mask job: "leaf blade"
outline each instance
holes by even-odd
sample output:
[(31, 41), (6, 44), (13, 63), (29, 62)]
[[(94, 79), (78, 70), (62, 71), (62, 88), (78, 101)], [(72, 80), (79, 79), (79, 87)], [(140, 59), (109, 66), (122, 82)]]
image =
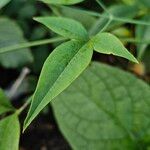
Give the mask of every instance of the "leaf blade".
[(138, 62), (134, 56), (125, 48), (118, 38), (113, 35), (109, 33), (100, 33), (96, 35), (93, 39), (93, 46), (95, 50), (96, 51), (100, 53), (109, 54), (111, 54), (125, 58), (133, 62), (138, 63)]
[(86, 29), (78, 22), (72, 19), (61, 17), (37, 17), (33, 19), (43, 24), (50, 29), (58, 34), (60, 34), (62, 36), (72, 39), (78, 39), (84, 41), (86, 41), (88, 39), (88, 35)]
[(19, 148), (19, 141), (20, 131), (20, 127), (18, 118), (19, 117), (15, 114), (12, 115), (5, 118), (0, 121), (0, 149), (3, 150), (7, 150), (9, 149), (14, 150), (18, 150)]
[[(42, 70), (35, 94), (34, 94), (31, 106), (25, 121), (24, 125), (24, 129), (28, 128), (27, 127), (42, 109), (55, 97), (59, 94), (75, 80), (88, 65), (90, 62), (93, 53), (93, 49), (91, 45), (90, 46), (91, 43), (86, 44), (82, 47), (83, 43), (76, 41), (70, 41), (61, 45), (54, 50), (54, 51), (47, 59)], [(48, 76), (52, 76), (50, 78), (45, 81), (45, 80)], [(41, 95), (38, 94), (41, 93)]]
[(85, 149), (91, 149), (98, 150), (103, 149), (110, 150), (114, 149), (131, 150), (136, 149), (140, 145), (139, 141), (143, 141), (146, 136), (150, 136), (149, 128), (150, 118), (149, 119), (150, 111), (150, 87), (141, 80), (137, 79), (136, 77), (129, 73), (125, 72), (113, 67), (99, 63), (93, 62), (74, 83), (58, 96), (52, 103), (53, 108), (55, 116), (57, 120), (59, 127), (63, 134), (70, 144), (74, 150)]

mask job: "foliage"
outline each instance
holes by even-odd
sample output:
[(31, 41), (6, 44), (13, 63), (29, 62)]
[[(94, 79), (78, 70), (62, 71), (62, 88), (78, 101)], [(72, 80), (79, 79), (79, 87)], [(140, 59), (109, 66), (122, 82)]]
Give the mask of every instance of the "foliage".
[[(150, 122), (149, 115), (150, 117), (150, 89), (148, 84), (127, 72), (131, 69), (135, 71), (138, 75), (147, 76), (149, 65), (149, 55), (148, 50), (150, 41), (149, 36), (150, 33), (149, 10), (150, 1), (146, 0), (127, 0), (129, 1), (121, 0), (111, 1), (112, 4), (103, 4), (101, 0), (96, 0), (94, 7), (88, 10), (84, 4), (88, 4), (89, 0), (42, 0), (38, 2), (31, 0), (28, 2), (24, 2), (17, 0), (2, 0), (0, 4), (1, 13), (0, 22), (0, 61), (1, 67), (5, 70), (12, 68), (21, 73), (17, 80), (12, 82), (6, 90), (0, 90), (0, 114), (2, 119), (0, 121), (0, 150), (15, 150), (19, 149), (20, 124), (18, 118), (28, 105), (31, 103), (27, 116), (24, 122), (23, 132), (48, 104), (52, 104), (55, 117), (61, 131), (73, 149), (77, 150), (84, 149), (96, 150), (107, 149), (105, 150), (135, 149), (144, 150), (150, 148), (150, 130), (149, 126)], [(105, 65), (99, 62), (91, 62), (98, 56), (104, 57), (105, 53), (107, 58), (112, 58), (117, 61), (116, 65), (121, 67), (126, 66), (127, 71), (123, 71), (119, 69)], [(18, 110), (9, 102), (18, 96), (23, 93), (26, 97), (26, 101)], [(134, 54), (127, 49), (134, 46)], [(146, 70), (139, 71), (141, 64)], [(29, 72), (29, 70), (23, 67), (29, 67), (31, 74), (26, 77)], [(96, 12), (100, 5), (102, 12)], [(133, 55), (137, 53), (137, 59)], [(121, 58), (129, 59), (129, 62)], [(123, 58), (114, 57), (112, 55), (121, 57)], [(39, 80), (36, 79), (39, 74)], [(35, 87), (37, 81), (37, 86)]]

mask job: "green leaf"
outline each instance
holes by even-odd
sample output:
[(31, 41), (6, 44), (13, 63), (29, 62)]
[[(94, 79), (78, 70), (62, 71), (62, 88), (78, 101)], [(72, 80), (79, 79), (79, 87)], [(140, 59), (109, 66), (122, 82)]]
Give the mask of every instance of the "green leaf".
[(0, 0), (0, 9), (10, 2), (12, 0)]
[[(26, 42), (26, 41), (23, 36), (23, 34), (21, 30), (17, 24), (13, 21), (7, 18), (0, 18), (0, 49), (10, 46), (14, 46), (14, 45)], [(31, 53), (29, 49), (22, 49), (22, 51), (8, 52), (10, 53), (4, 54), (0, 54), (0, 64), (1, 64), (5, 67), (9, 68), (13, 68), (22, 66), (33, 61), (33, 58)]]
[(61, 17), (37, 17), (33, 20), (35, 20), (43, 24), (53, 31), (57, 33), (58, 34), (71, 39), (76, 39), (86, 41), (88, 39), (88, 35), (86, 29), (78, 22), (72, 19)]
[(0, 121), (0, 150), (18, 150), (19, 148), (19, 141), (20, 131), (20, 127), (18, 118), (19, 117), (15, 114), (12, 115), (5, 118)]
[(138, 79), (134, 76), (129, 73), (120, 70), (106, 65), (94, 62), (73, 84), (52, 101), (54, 113), (58, 123), (59, 127), (63, 134), (70, 144), (74, 150), (117, 150), (136, 150), (140, 147), (143, 150), (147, 147), (142, 147), (145, 143), (145, 139), (149, 139), (150, 143), (150, 130), (149, 126), (150, 122), (150, 87), (141, 80)]
[(84, 13), (85, 12), (81, 9), (74, 7), (61, 6), (60, 9), (60, 13), (64, 16), (70, 18), (71, 18), (78, 21), (82, 23), (86, 29), (90, 29), (92, 25), (96, 22), (96, 17), (91, 16), (90, 14)]
[(138, 62), (134, 56), (128, 51), (120, 41), (118, 38), (113, 35), (109, 33), (100, 33), (98, 34), (92, 39), (94, 48), (95, 50), (96, 51), (100, 53), (107, 54), (111, 54), (122, 57), (134, 62), (138, 63)]
[(91, 43), (86, 43), (84, 46), (82, 42), (75, 41), (69, 41), (57, 47), (50, 55), (47, 59), (43, 67), (36, 90), (33, 96), (32, 103), (26, 119), (25, 121), (24, 128), (25, 129), (46, 105), (55, 97), (59, 94), (71, 84), (82, 72), (88, 65), (90, 63), (93, 51), (93, 46), (92, 48)]
[[(136, 39), (140, 40), (141, 41), (149, 41), (150, 39), (150, 35), (149, 37), (150, 33), (150, 26), (146, 26), (138, 25), (136, 27)], [(137, 48), (138, 58), (141, 59), (148, 45), (149, 44), (137, 44)], [(141, 19), (148, 22), (150, 22), (150, 16), (148, 15), (145, 16)]]
[(0, 91), (0, 115), (9, 111), (15, 110), (14, 109), (11, 104), (8, 98), (7, 98), (1, 88)]
[(70, 5), (79, 3), (85, 1), (83, 0), (40, 0), (42, 1), (49, 4), (54, 4), (59, 5), (57, 4), (62, 5)]

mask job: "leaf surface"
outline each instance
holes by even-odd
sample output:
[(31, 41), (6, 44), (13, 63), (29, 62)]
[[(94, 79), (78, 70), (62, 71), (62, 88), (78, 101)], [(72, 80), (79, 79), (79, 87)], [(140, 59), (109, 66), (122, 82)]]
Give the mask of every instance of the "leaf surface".
[(19, 117), (15, 114), (12, 115), (5, 118), (0, 121), (0, 150), (18, 150), (19, 148), (19, 141), (20, 131), (20, 127), (18, 118)]
[(43, 67), (39, 80), (36, 90), (33, 96), (32, 103), (26, 119), (25, 121), (24, 128), (25, 129), (31, 122), (47, 104), (55, 97), (59, 94), (73, 82), (82, 72), (88, 65), (90, 63), (93, 51), (93, 48), (90, 43), (83, 45), (83, 43), (76, 41), (69, 41), (57, 47), (50, 55), (47, 59)]
[(8, 99), (5, 95), (3, 91), (2, 90), (1, 88), (0, 90), (0, 115), (9, 111), (14, 110), (14, 109)]
[(0, 9), (10, 2), (12, 0), (0, 0)]
[[(59, 127), (63, 134), (70, 144), (74, 150), (117, 150), (136, 150), (146, 144), (146, 140), (150, 143), (150, 126), (149, 128), (150, 120), (150, 87), (145, 83), (129, 73), (120, 70), (100, 63), (93, 62), (76, 81), (72, 83), (69, 87), (56, 98), (52, 102), (54, 113), (58, 123)], [(146, 150), (146, 147), (143, 147), (142, 150)]]
[(35, 20), (41, 23), (50, 29), (58, 34), (71, 39), (76, 39), (86, 41), (88, 39), (88, 35), (86, 29), (78, 22), (72, 19), (67, 18), (63, 17), (37, 17), (33, 20)]
[(59, 5), (57, 4), (62, 5), (70, 5), (79, 3), (85, 1), (83, 0), (40, 0), (42, 1), (49, 4), (56, 4)]
[[(0, 18), (0, 52), (2, 47), (3, 48), (10, 46), (13, 46), (17, 44), (24, 43), (26, 41), (23, 36), (23, 34), (20, 28), (16, 23), (11, 20), (7, 18)], [(33, 57), (29, 49), (23, 49), (20, 51), (15, 51), (7, 53), (0, 54), (0, 64), (7, 68), (13, 68), (22, 66), (33, 61)]]
[(93, 44), (95, 51), (99, 52), (100, 53), (107, 54), (111, 54), (122, 57), (134, 62), (138, 63), (138, 62), (134, 56), (127, 50), (118, 38), (113, 35), (109, 33), (100, 33), (96, 35), (93, 39)]

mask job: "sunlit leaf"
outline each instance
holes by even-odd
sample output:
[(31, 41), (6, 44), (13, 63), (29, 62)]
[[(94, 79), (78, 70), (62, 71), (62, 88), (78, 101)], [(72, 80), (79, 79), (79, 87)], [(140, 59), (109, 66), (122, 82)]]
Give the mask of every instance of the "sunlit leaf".
[(39, 80), (37, 87), (33, 96), (32, 103), (26, 119), (25, 121), (24, 128), (25, 129), (40, 112), (50, 101), (58, 95), (72, 83), (82, 72), (88, 65), (90, 63), (93, 51), (93, 48), (90, 43), (83, 45), (83, 43), (76, 41), (69, 41), (57, 47), (50, 55), (47, 59), (43, 67)]
[(113, 35), (109, 33), (100, 33), (96, 35), (93, 39), (93, 44), (95, 51), (99, 52), (100, 53), (107, 54), (111, 54), (125, 58), (129, 60), (137, 63), (137, 61), (135, 57), (128, 51), (120, 41), (118, 38)]

